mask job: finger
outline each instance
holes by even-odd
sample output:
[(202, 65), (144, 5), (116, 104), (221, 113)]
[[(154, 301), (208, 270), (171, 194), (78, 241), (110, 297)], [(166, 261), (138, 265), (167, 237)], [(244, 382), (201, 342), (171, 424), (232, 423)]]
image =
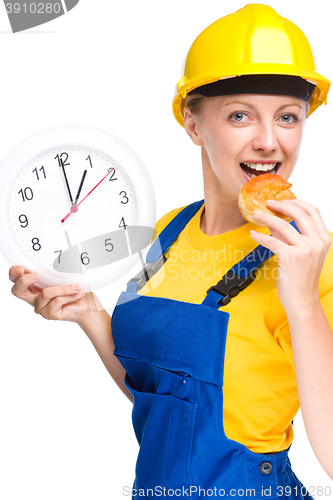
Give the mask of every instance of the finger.
[(24, 274), (18, 278), (11, 290), (13, 295), (17, 297), (30, 303), (33, 303), (35, 299), (39, 292), (38, 290), (32, 291), (28, 288), (38, 281), (39, 277), (38, 273), (30, 273), (28, 274)]
[(322, 217), (318, 208), (318, 207), (315, 206), (298, 199), (294, 199), (292, 200), (288, 200), (294, 205), (298, 206), (307, 212), (308, 214), (314, 222), (314, 223), (324, 240), (330, 240), (327, 228), (326, 227)]
[[(59, 296), (55, 297), (48, 302), (44, 308), (38, 309), (38, 307), (35, 307), (35, 313), (42, 315), (46, 319), (56, 319), (61, 320), (63, 315), (63, 306), (71, 303), (75, 303), (79, 301), (86, 294), (86, 290), (80, 290), (73, 295), (65, 296)], [(75, 309), (74, 304), (73, 305), (73, 309)]]
[(280, 240), (284, 243), (288, 245), (289, 245), (288, 241), (284, 238), (283, 234), (282, 234), (278, 231), (270, 227), (269, 229), (272, 236), (279, 239)]
[(280, 256), (286, 249), (286, 244), (280, 241), (279, 239), (272, 236), (267, 235), (263, 233), (251, 230), (250, 235), (256, 242), (272, 251), (275, 255)]
[(321, 216), (317, 207), (312, 206), (307, 203), (296, 199), (290, 200), (278, 201), (274, 203), (267, 201), (267, 205), (269, 209), (276, 210), (289, 217), (295, 221), (298, 228), (304, 236), (310, 237), (310, 239), (314, 237), (314, 235), (319, 234), (324, 240), (327, 239), (327, 231), (323, 222)]
[(18, 265), (13, 265), (15, 266), (11, 266), (9, 270), (9, 279), (13, 282), (15, 283), (23, 274), (28, 274), (31, 272), (22, 266)]
[(48, 287), (41, 290), (41, 291), (36, 299), (35, 304), (35, 308), (39, 310), (43, 309), (50, 301), (56, 297), (63, 296), (67, 296), (72, 295), (76, 293), (80, 290), (80, 285), (65, 285), (63, 286)]
[(267, 225), (272, 233), (272, 229), (280, 235), (288, 245), (293, 245), (298, 246), (304, 243), (301, 236), (296, 229), (292, 226), (286, 221), (274, 215), (267, 213), (256, 213), (256, 210), (252, 216), (259, 221)]

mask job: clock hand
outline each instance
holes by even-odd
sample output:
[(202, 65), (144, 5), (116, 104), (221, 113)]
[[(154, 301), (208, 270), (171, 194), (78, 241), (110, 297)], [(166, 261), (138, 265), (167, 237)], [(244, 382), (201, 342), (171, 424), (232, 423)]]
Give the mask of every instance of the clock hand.
[(62, 224), (72, 213), (74, 213), (78, 211), (78, 207), (96, 188), (114, 169), (113, 167), (101, 180), (98, 184), (96, 184), (90, 192), (82, 199), (78, 205), (74, 205), (71, 207), (71, 211), (61, 220)]
[(65, 180), (69, 195), (72, 204), (73, 206), (73, 201), (69, 185), (68, 181), (64, 167), (63, 162), (61, 158), (59, 158), (61, 165), (62, 170), (64, 175)]
[(75, 199), (74, 205), (77, 205), (77, 202), (79, 198), (83, 185), (85, 179), (86, 173), (87, 175), (87, 170), (85, 170), (83, 174), (79, 188)]

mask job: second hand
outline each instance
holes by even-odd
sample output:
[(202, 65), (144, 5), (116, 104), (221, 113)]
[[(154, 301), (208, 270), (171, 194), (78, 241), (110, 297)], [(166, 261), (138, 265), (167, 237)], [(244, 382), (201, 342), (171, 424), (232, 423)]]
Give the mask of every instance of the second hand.
[(67, 218), (73, 213), (77, 212), (78, 210), (78, 206), (91, 194), (93, 190), (97, 188), (97, 187), (114, 169), (113, 167), (98, 183), (93, 188), (77, 205), (73, 205), (71, 208), (71, 210), (61, 221), (63, 224)]

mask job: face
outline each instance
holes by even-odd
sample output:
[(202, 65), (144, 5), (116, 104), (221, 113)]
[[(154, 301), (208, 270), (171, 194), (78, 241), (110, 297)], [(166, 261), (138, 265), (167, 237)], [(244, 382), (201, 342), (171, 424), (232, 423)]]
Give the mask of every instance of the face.
[[(302, 99), (291, 96), (255, 94), (238, 94), (234, 95), (213, 97), (205, 100), (203, 109), (200, 114), (192, 115), (188, 107), (184, 107), (184, 125), (187, 132), (195, 144), (202, 147), (203, 173), (206, 192), (229, 199), (238, 199), (240, 188), (255, 175), (270, 172), (274, 175), (276, 173), (286, 180), (290, 177), (298, 158), (306, 116), (306, 102)], [(276, 162), (275, 168), (270, 170)]]

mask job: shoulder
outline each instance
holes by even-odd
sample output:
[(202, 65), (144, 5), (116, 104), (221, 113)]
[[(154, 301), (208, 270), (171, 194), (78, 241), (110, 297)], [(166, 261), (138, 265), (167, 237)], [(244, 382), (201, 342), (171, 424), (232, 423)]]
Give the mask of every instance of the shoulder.
[(181, 207), (173, 209), (165, 214), (157, 220), (157, 221), (154, 228), (154, 239), (158, 236), (174, 217), (186, 207), (187, 205)]

